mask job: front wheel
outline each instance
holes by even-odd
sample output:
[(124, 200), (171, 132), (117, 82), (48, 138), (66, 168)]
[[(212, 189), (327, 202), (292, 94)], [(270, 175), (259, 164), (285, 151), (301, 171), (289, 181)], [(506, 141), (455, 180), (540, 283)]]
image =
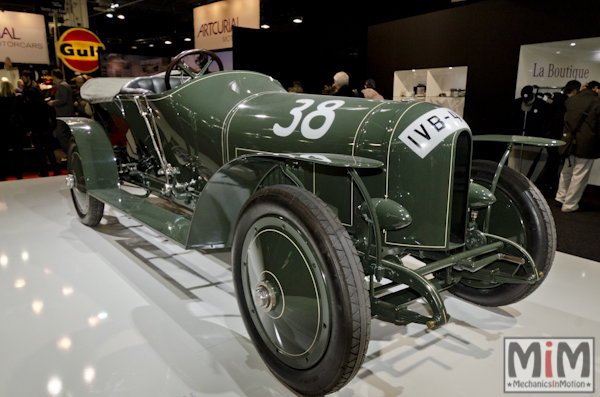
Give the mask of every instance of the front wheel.
[(269, 369), (283, 382), (299, 392), (308, 395), (321, 395), (337, 391), (354, 377), (362, 364), (367, 350), (370, 332), (370, 310), (369, 295), (359, 258), (347, 232), (339, 220), (324, 202), (308, 191), (294, 186), (276, 185), (259, 190), (246, 202), (236, 225), (232, 250), (233, 273), (240, 312), (252, 341)]
[(73, 138), (69, 145), (67, 161), (68, 181), (74, 206), (80, 221), (87, 226), (97, 226), (103, 217), (104, 203), (89, 195), (86, 186), (86, 179), (83, 172), (82, 161), (76, 142)]
[[(540, 280), (534, 284), (492, 284), (488, 282), (469, 280), (462, 281), (450, 289), (450, 292), (466, 300), (485, 306), (498, 306), (507, 305), (522, 300), (538, 288), (549, 272), (553, 262), (556, 249), (556, 231), (553, 217), (546, 201), (539, 190), (525, 176), (510, 168), (504, 167), (498, 181), (495, 193), (497, 200), (491, 207), (491, 213), (489, 233), (495, 235), (506, 238), (518, 244), (528, 251), (534, 261), (538, 272), (542, 275)], [(482, 160), (475, 160), (472, 164), (471, 178), (476, 182), (490, 189), (498, 163)], [(486, 216), (486, 210), (479, 212), (478, 222), (480, 229)]]

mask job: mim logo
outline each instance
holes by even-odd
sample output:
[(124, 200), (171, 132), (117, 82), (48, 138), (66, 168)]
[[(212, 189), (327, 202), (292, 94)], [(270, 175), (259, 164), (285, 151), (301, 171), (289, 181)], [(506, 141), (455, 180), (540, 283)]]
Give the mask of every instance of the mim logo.
[(594, 338), (504, 338), (504, 392), (548, 392), (567, 393), (582, 392), (586, 393), (594, 392)]

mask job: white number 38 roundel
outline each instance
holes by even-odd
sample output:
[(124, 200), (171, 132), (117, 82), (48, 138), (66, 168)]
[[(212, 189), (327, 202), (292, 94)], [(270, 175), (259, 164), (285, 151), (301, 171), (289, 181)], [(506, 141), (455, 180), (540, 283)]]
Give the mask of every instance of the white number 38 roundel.
[[(334, 110), (343, 106), (345, 102), (342, 100), (332, 100), (323, 102), (318, 105), (316, 109), (308, 114), (303, 119), (303, 111), (306, 110), (314, 104), (314, 100), (310, 99), (300, 99), (295, 102), (303, 105), (292, 109), (289, 113), (294, 116), (291, 124), (287, 127), (283, 127), (277, 123), (273, 126), (273, 132), (277, 135), (283, 137), (289, 136), (298, 126), (301, 122), (300, 128), (301, 134), (308, 139), (318, 139), (325, 135), (333, 123), (335, 118), (335, 114)], [(319, 128), (313, 128), (310, 124), (313, 119), (319, 116), (326, 118)]]

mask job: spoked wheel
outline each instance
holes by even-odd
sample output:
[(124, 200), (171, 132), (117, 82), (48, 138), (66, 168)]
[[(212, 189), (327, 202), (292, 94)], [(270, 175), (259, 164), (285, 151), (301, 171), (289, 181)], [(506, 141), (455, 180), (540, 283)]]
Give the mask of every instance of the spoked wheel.
[[(533, 259), (537, 269), (542, 275), (541, 279), (535, 284), (490, 284), (489, 282), (473, 280), (463, 281), (450, 289), (453, 294), (465, 299), (484, 306), (500, 306), (513, 303), (525, 298), (538, 288), (549, 272), (553, 262), (556, 249), (556, 231), (553, 217), (546, 201), (539, 190), (525, 176), (510, 168), (504, 167), (500, 176), (495, 193), (497, 202), (492, 205), (489, 232), (490, 234), (506, 238), (518, 244), (527, 250)], [(489, 188), (492, 183), (497, 166), (496, 162), (481, 160), (477, 160), (472, 163), (472, 179), (477, 183)], [(481, 229), (486, 210), (479, 213), (478, 222)]]
[(294, 186), (277, 185), (259, 190), (245, 204), (237, 223), (232, 250), (234, 279), (241, 314), (249, 334), (260, 355), (269, 368), (280, 380), (299, 392), (308, 395), (322, 395), (338, 390), (355, 376), (363, 361), (368, 345), (371, 315), (368, 291), (359, 258), (347, 232), (339, 220), (324, 202), (308, 191)]
[(98, 225), (103, 216), (104, 207), (104, 203), (90, 196), (87, 191), (85, 177), (83, 171), (81, 157), (76, 142), (71, 140), (68, 152), (68, 162), (67, 166), (68, 172), (67, 182), (70, 188), (75, 209), (82, 223), (88, 226), (94, 226)]
[[(170, 78), (173, 70), (178, 69), (182, 71), (186, 75), (193, 79), (206, 73), (214, 60), (217, 64), (221, 72), (223, 69), (223, 64), (219, 57), (212, 51), (201, 49), (192, 49), (181, 52), (175, 59), (174, 58), (168, 66), (165, 75), (165, 83), (167, 90), (171, 90), (171, 82)], [(198, 71), (191, 68), (183, 62), (183, 58), (193, 55), (197, 55), (205, 59), (200, 66), (200, 70)]]

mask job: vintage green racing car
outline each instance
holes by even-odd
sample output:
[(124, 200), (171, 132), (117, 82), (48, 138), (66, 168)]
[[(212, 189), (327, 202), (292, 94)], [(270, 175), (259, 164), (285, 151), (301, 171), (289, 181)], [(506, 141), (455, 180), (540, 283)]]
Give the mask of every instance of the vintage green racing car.
[[(77, 214), (83, 223), (92, 227), (100, 223), (106, 203), (189, 249), (231, 248), (234, 281), (240, 312), (252, 341), (268, 368), (283, 382), (304, 395), (320, 395), (337, 391), (353, 378), (361, 366), (368, 347), (372, 316), (398, 324), (419, 323), (433, 330), (450, 321), (440, 294), (443, 290), (483, 306), (502, 306), (524, 299), (542, 284), (552, 265), (556, 246), (555, 225), (548, 205), (536, 187), (521, 174), (504, 166), (512, 144), (555, 146), (561, 142), (515, 136), (483, 136), (478, 139), (505, 142), (508, 148), (500, 162), (472, 161), (473, 136), (466, 122), (452, 111), (427, 102), (400, 102), (289, 93), (273, 78), (250, 71), (222, 71), (221, 61), (211, 51), (189, 50), (176, 57), (164, 74), (134, 78), (95, 78), (84, 84), (80, 95), (96, 107), (96, 119), (64, 119), (74, 134), (68, 155), (68, 182)], [(199, 53), (208, 60), (199, 72), (187, 66), (181, 58)], [(115, 144), (114, 122), (126, 123), (127, 139)], [(406, 266), (406, 255), (423, 261), (420, 268)], [(128, 193), (126, 186), (142, 187), (145, 194)], [(147, 199), (151, 194), (165, 200), (171, 207)], [(221, 71), (208, 73), (208, 66), (215, 61)], [(414, 310), (415, 302), (424, 303), (427, 310)]]

